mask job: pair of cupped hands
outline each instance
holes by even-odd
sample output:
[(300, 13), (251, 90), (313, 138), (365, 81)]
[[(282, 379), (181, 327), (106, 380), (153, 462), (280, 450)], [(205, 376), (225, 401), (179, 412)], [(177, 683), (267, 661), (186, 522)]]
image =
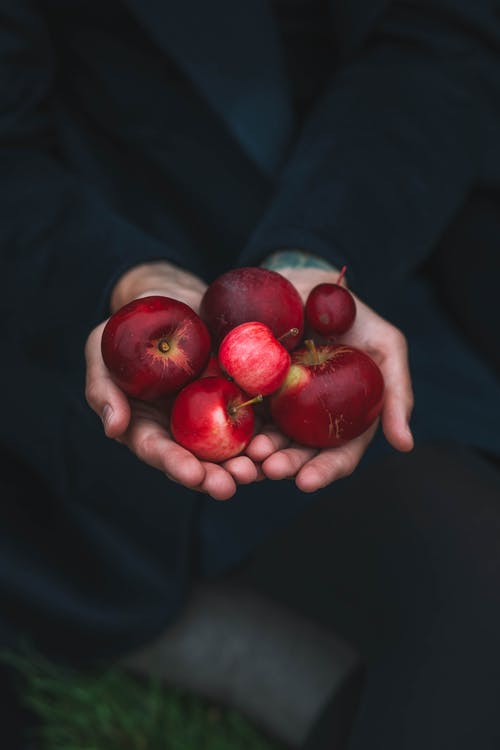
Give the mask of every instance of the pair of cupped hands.
[[(313, 492), (353, 472), (373, 437), (380, 420), (386, 440), (398, 451), (410, 451), (414, 445), (409, 425), (413, 399), (405, 336), (356, 297), (357, 312), (354, 326), (337, 342), (355, 346), (365, 351), (376, 361), (382, 372), (385, 383), (384, 404), (380, 419), (359, 437), (338, 448), (318, 450), (301, 446), (292, 442), (271, 424), (257, 423), (256, 433), (243, 455), (232, 458), (220, 465), (200, 460), (173, 440), (169, 433), (169, 414), (155, 405), (128, 398), (115, 384), (104, 364), (101, 353), (101, 339), (105, 321), (92, 331), (86, 343), (86, 397), (90, 406), (102, 419), (106, 436), (126, 445), (140, 460), (161, 471), (171, 480), (188, 488), (205, 493), (217, 500), (227, 500), (235, 494), (238, 485), (256, 482), (266, 478), (272, 480), (293, 479), (302, 492)], [(171, 297), (183, 301), (198, 313), (206, 284), (198, 277), (167, 262), (159, 261), (137, 266), (125, 273), (113, 288), (110, 304), (112, 313), (133, 299), (153, 294)], [(337, 281), (338, 271), (312, 267), (304, 268), (284, 267), (279, 270), (296, 288), (305, 302), (310, 290), (319, 283)]]

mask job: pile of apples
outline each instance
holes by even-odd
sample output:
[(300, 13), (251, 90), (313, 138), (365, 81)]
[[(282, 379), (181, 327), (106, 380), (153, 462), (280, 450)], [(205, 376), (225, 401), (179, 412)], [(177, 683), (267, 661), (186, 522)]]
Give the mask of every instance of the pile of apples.
[[(342, 284), (344, 268), (336, 283), (317, 285), (309, 295), (305, 307), (295, 287), (281, 274), (264, 268), (246, 267), (231, 270), (216, 279), (205, 292), (198, 315), (186, 304), (168, 297), (154, 296), (137, 299), (118, 310), (107, 322), (102, 337), (102, 358), (118, 386), (131, 397), (154, 402), (170, 410), (170, 427), (173, 438), (201, 459), (222, 462), (243, 452), (254, 434), (254, 405), (262, 402), (270, 418), (286, 436), (303, 445), (318, 448), (339, 446), (363, 433), (376, 419), (382, 408), (384, 384), (380, 369), (367, 354), (355, 347), (335, 344), (335, 338), (349, 330), (355, 319), (356, 307), (352, 295)], [(305, 324), (327, 342), (316, 345), (312, 338), (303, 339)]]

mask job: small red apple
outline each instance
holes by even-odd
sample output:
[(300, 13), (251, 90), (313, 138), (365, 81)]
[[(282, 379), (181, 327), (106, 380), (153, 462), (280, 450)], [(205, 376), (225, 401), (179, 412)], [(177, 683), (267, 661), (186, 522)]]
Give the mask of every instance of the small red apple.
[(200, 314), (212, 333), (215, 345), (219, 346), (225, 335), (233, 328), (245, 322), (258, 321), (270, 327), (276, 338), (280, 339), (292, 329), (297, 329), (297, 333), (283, 339), (283, 344), (290, 352), (299, 343), (303, 332), (304, 316), (302, 300), (294, 285), (280, 274), (268, 269), (256, 267), (244, 267), (230, 270), (217, 278), (207, 289), (201, 303)]
[(220, 346), (218, 356), (219, 362), (223, 370), (246, 392), (251, 395), (268, 395), (277, 390), (284, 380), (291, 363), (290, 354), (276, 338), (268, 326), (259, 322), (248, 322), (240, 325), (231, 330), (224, 338)]
[(145, 400), (172, 395), (198, 376), (207, 363), (211, 348), (210, 334), (202, 320), (189, 306), (178, 300), (160, 296), (151, 296), (133, 300), (111, 316), (104, 329), (101, 344), (103, 359), (114, 380), (124, 392), (131, 396)]
[(305, 313), (308, 324), (314, 331), (324, 336), (331, 336), (340, 335), (348, 331), (354, 322), (356, 314), (356, 307), (354, 299), (350, 292), (341, 284), (346, 269), (345, 265), (340, 273), (336, 283), (322, 283), (314, 287), (309, 294), (305, 306)]
[(307, 346), (292, 353), (292, 364), (283, 385), (270, 399), (270, 409), (273, 420), (283, 433), (297, 442), (307, 446), (321, 448), (339, 446), (363, 433), (375, 420), (382, 408), (384, 388), (383, 376), (375, 362), (364, 352), (349, 346), (336, 346), (329, 344), (315, 347), (313, 342), (306, 342)]
[(249, 400), (235, 384), (223, 377), (208, 377), (192, 382), (180, 391), (173, 404), (170, 425), (172, 435), (176, 441), (202, 460), (222, 462), (241, 453), (249, 443), (254, 431), (254, 414), (251, 404), (261, 400), (258, 396)]

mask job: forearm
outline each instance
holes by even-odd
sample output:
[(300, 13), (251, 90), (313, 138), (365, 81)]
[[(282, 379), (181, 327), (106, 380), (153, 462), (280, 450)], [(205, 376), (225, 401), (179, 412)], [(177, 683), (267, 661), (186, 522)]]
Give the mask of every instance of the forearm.
[[(61, 168), (47, 155), (15, 147), (2, 159), (1, 192), (0, 248), (5, 286), (4, 304), (11, 310), (30, 309), (43, 311), (43, 332), (46, 336), (53, 327), (61, 331), (66, 327), (68, 345), (80, 338), (75, 354), (81, 349), (87, 331), (109, 312), (109, 297), (113, 284), (125, 270), (144, 261), (168, 257), (170, 249), (175, 258), (175, 252), (116, 215), (96, 198), (91, 190)], [(31, 319), (30, 326), (37, 325)], [(39, 315), (36, 320), (42, 325)]]
[(67, 167), (62, 156), (53, 110), (58, 96), (57, 59), (52, 46), (52, 35), (39, 5), (31, 0), (4, 0), (0, 5), (0, 187), (0, 258), (4, 288), (2, 299), (6, 315), (16, 319), (17, 341), (37, 343), (37, 356), (68, 358), (81, 366), (81, 353), (88, 330), (109, 313), (111, 292), (119, 278), (131, 268), (149, 261), (167, 260), (177, 266), (188, 267), (195, 273), (200, 270), (200, 256), (177, 222), (166, 228), (161, 241), (125, 217), (104, 198), (100, 190)]
[[(363, 293), (382, 281), (399, 279), (417, 267), (427, 256), (481, 174), (485, 155), (493, 134), (493, 104), (500, 101), (500, 58), (492, 52), (486, 37), (500, 38), (499, 23), (486, 1), (469, 11), (471, 18), (484, 7), (482, 26), (466, 25), (468, 8), (458, 0), (446, 4), (438, 0), (432, 3), (392, 4), (362, 45), (342, 67), (309, 119), (284, 171), (271, 206), (240, 258), (241, 264), (256, 262), (276, 248), (302, 247), (339, 265), (347, 264), (356, 285)], [(490, 29), (483, 28), (491, 15)]]

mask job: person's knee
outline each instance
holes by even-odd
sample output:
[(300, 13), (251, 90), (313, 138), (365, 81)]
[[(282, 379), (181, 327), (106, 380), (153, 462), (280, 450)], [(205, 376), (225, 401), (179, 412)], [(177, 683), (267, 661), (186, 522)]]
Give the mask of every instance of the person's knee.
[(500, 473), (476, 452), (468, 449), (441, 444), (432, 444), (416, 450), (413, 455), (401, 456), (387, 475), (387, 491), (392, 500), (393, 524), (401, 528), (400, 556), (394, 559), (395, 568), (399, 565), (403, 576), (410, 569), (415, 574), (407, 582), (414, 585), (414, 599), (420, 607), (426, 601), (441, 609), (448, 603), (466, 608), (472, 598), (478, 606), (483, 599), (485, 606), (500, 599), (498, 584), (500, 569)]

